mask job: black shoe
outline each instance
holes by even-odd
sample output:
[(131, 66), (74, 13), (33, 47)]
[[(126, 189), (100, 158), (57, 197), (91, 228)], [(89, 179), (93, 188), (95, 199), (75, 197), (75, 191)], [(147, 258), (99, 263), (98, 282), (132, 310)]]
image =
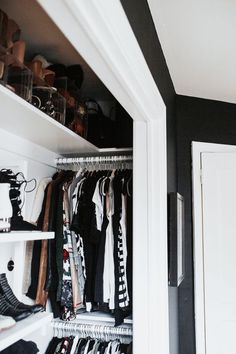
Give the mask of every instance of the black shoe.
[(5, 298), (10, 305), (17, 310), (25, 311), (29, 311), (31, 313), (35, 313), (39, 312), (44, 311), (44, 306), (40, 305), (41, 304), (32, 305), (28, 305), (21, 302), (17, 299), (8, 283), (5, 272), (4, 274), (3, 272), (1, 275), (0, 273), (0, 292)]
[(33, 313), (31, 312), (26, 310), (22, 310), (16, 309), (7, 301), (5, 296), (4, 295), (0, 295), (0, 314), (5, 316), (9, 316), (13, 318), (15, 321), (19, 321), (24, 319), (31, 315)]

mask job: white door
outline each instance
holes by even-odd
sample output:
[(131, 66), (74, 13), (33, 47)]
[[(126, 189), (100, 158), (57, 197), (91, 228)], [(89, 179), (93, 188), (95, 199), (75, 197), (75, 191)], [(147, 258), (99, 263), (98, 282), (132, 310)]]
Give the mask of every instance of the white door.
[(205, 345), (207, 354), (232, 354), (236, 352), (236, 153), (201, 153), (202, 173), (202, 219), (203, 231), (202, 235), (203, 255), (204, 308), (205, 316)]

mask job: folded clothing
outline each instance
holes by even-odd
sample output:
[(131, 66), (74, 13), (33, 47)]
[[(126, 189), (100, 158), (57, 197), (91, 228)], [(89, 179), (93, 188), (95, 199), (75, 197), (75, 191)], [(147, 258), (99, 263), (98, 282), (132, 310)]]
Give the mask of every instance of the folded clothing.
[(20, 340), (15, 343), (2, 351), (0, 351), (0, 354), (35, 354), (39, 352), (39, 350), (34, 342), (30, 341)]

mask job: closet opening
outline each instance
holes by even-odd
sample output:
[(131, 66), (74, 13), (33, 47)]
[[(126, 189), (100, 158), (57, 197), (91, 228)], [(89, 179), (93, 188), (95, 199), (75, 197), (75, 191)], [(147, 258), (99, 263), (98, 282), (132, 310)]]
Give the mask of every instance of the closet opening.
[[(5, 259), (1, 266), (1, 274), (6, 274), (8, 285), (15, 295), (23, 304), (25, 309), (34, 304), (43, 306), (53, 317), (47, 334), (43, 336), (34, 330), (28, 338), (34, 341), (42, 353), (54, 353), (55, 346), (72, 347), (77, 354), (87, 346), (94, 349), (110, 347), (118, 353), (132, 352), (132, 316), (133, 202), (132, 152), (133, 144), (133, 120), (63, 34), (37, 2), (28, 0), (10, 2), (3, 0), (0, 5), (1, 25), (1, 63), (3, 71), (0, 89), (8, 100), (17, 105), (28, 118), (13, 125), (15, 118), (11, 111), (9, 121), (0, 126), (9, 133), (29, 141), (29, 146), (18, 149), (17, 144), (2, 158), (8, 147), (1, 146), (0, 155), (2, 169), (0, 174), (6, 170), (15, 183), (19, 183), (18, 176), (35, 183), (33, 190), (19, 187), (20, 195), (17, 201), (21, 210), (21, 220), (16, 227), (12, 221), (9, 238), (13, 232), (29, 232), (18, 244), (6, 242), (6, 261), (11, 259), (15, 269), (7, 270)], [(48, 150), (46, 162), (34, 154), (34, 144)], [(34, 323), (32, 315), (31, 322), (19, 321), (21, 327), (26, 328)], [(58, 135), (53, 152), (50, 140), (54, 140), (54, 132)], [(33, 124), (34, 114), (40, 122), (40, 128)], [(34, 236), (36, 231), (42, 232), (38, 237)], [(39, 320), (40, 313), (35, 316), (35, 321)], [(9, 198), (13, 206), (15, 198)], [(29, 147), (31, 152), (25, 152)]]
[[(166, 148), (165, 107), (160, 95), (120, 3), (118, 0), (86, 2), (82, 0), (54, 0), (22, 1), (20, 9), (17, 1), (9, 2), (2, 0), (4, 13), (9, 7), (11, 17), (17, 22), (18, 15), (13, 17), (13, 12), (17, 12), (22, 19), (32, 21), (27, 31), (33, 38), (34, 25), (37, 21), (39, 8), (35, 14), (31, 9), (40, 4), (53, 21), (69, 41), (63, 41), (58, 33), (53, 32), (53, 28), (45, 32), (51, 22), (44, 22), (43, 17), (37, 27), (43, 39), (43, 44), (38, 36), (35, 45), (41, 43), (41, 53), (48, 61), (47, 54), (52, 49), (61, 64), (63, 58), (68, 59), (64, 61), (66, 68), (78, 63), (78, 51), (102, 80), (106, 86), (132, 119), (132, 128), (116, 125), (114, 139), (121, 130), (120, 140), (111, 146), (124, 150), (127, 145), (120, 142), (129, 130), (133, 136), (133, 158), (133, 255), (133, 317), (132, 332), (133, 352), (137, 354), (158, 352), (169, 354), (167, 254), (166, 219)], [(2, 166), (10, 168), (13, 172), (22, 170), (26, 179), (30, 180), (37, 176), (37, 183), (46, 176), (50, 178), (58, 171), (57, 158), (100, 158), (103, 152), (108, 158), (114, 150), (110, 151), (103, 145), (104, 150), (75, 133), (56, 120), (12, 92), (18, 88), (18, 82), (10, 81), (8, 88), (0, 84), (1, 105), (0, 109), (7, 118), (1, 120), (0, 131), (0, 158)], [(50, 232), (30, 233), (7, 233), (1, 239), (4, 244), (4, 254), (0, 266), (1, 273), (6, 273), (15, 295), (25, 301), (22, 295), (22, 286), (24, 270), (22, 261), (25, 257), (25, 241), (42, 240), (47, 251), (47, 240), (54, 239), (54, 234)], [(37, 320), (32, 316), (17, 324), (17, 334), (8, 331), (8, 336), (0, 334), (0, 351), (20, 338), (36, 341), (41, 353), (45, 353), (48, 343), (47, 338), (53, 337), (51, 312), (48, 307), (49, 312), (36, 314)], [(22, 214), (25, 220), (32, 221), (31, 216), (36, 191), (27, 193)], [(4, 266), (10, 257), (14, 262), (14, 271), (9, 274)], [(108, 115), (100, 97), (95, 97), (101, 107), (104, 115)], [(72, 62), (68, 58), (71, 48), (77, 59)], [(45, 91), (39, 87), (36, 96), (44, 98)], [(81, 133), (85, 128), (79, 119), (79, 123), (75, 125)], [(130, 152), (118, 150), (118, 156), (127, 156)], [(105, 337), (112, 335), (105, 322)], [(97, 328), (93, 321), (93, 330), (100, 334), (101, 327)], [(125, 325), (116, 328), (113, 323), (112, 331), (123, 329)], [(130, 332), (122, 332), (123, 337), (130, 338)], [(52, 79), (52, 74), (47, 72), (47, 79)], [(33, 50), (31, 55), (40, 54), (37, 50)], [(19, 23), (21, 27), (23, 39), (24, 26)], [(48, 95), (51, 101), (54, 90)], [(49, 44), (52, 33), (56, 34)], [(13, 41), (18, 41), (20, 36), (16, 36)], [(112, 127), (115, 120), (112, 113)], [(26, 52), (27, 61), (31, 59)], [(92, 177), (93, 171), (87, 171)], [(61, 332), (62, 327), (55, 329)], [(45, 328), (43, 333), (38, 329)], [(36, 80), (37, 85), (42, 81)], [(78, 111), (79, 118), (82, 113)], [(41, 34), (46, 32), (46, 37)], [(60, 114), (55, 117), (60, 119)]]

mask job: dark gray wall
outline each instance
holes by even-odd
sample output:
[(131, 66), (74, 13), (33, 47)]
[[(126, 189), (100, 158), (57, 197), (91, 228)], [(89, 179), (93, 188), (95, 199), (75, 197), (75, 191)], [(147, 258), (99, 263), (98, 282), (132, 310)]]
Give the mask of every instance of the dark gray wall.
[(179, 289), (179, 326), (180, 348), (180, 354), (195, 354), (194, 317), (193, 279), (193, 251), (192, 222), (191, 163), (191, 142), (196, 141), (236, 145), (236, 105), (221, 102), (182, 96), (177, 96), (176, 101), (177, 127), (177, 155), (178, 191), (184, 196), (185, 202), (185, 243), (186, 265), (186, 277)]
[[(155, 29), (149, 9), (148, 5), (146, 0), (120, 0), (126, 13), (135, 35), (143, 53), (147, 63), (167, 108), (167, 178), (168, 192), (176, 191), (176, 151), (175, 100), (175, 92), (166, 63)], [(170, 323), (170, 342), (171, 354), (178, 354), (178, 335), (177, 296), (177, 288), (169, 288)]]

